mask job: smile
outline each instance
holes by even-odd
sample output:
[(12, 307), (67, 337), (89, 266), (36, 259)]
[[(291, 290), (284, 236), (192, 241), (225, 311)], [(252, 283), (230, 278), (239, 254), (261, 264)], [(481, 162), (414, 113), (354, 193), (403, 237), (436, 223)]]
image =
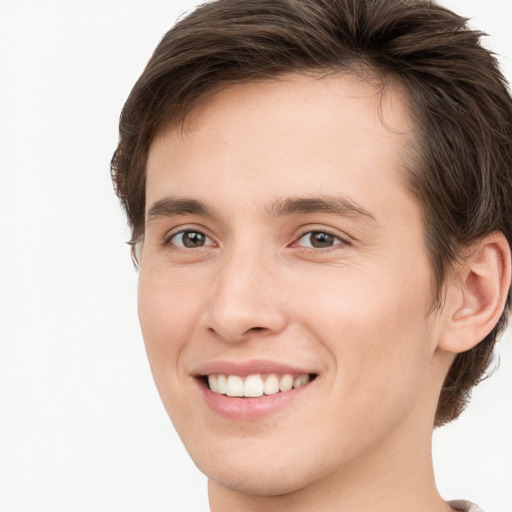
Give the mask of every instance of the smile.
[(282, 412), (301, 397), (309, 396), (319, 376), (319, 372), (307, 369), (303, 366), (294, 366), (276, 361), (257, 359), (252, 359), (244, 361), (222, 360), (213, 361), (199, 365), (195, 368), (192, 374), (205, 403), (211, 411), (230, 421), (259, 421), (270, 415)]
[(265, 395), (272, 395), (298, 388), (307, 384), (310, 380), (310, 374), (293, 375), (288, 373), (280, 374), (271, 373), (266, 375), (256, 374), (245, 376), (216, 374), (208, 375), (207, 380), (209, 388), (212, 392), (230, 397), (239, 397), (256, 398)]

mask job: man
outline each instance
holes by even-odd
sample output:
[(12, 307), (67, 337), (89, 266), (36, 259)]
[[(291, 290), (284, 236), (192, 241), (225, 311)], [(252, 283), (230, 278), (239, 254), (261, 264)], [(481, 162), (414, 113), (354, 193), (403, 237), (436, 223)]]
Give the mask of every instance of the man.
[(462, 411), (472, 387), (483, 377), (510, 306), (512, 218), (512, 102), (494, 59), (460, 17), (427, 0), (217, 0), (199, 8), (167, 32), (128, 99), (121, 116), (120, 141), (112, 162), (113, 179), (133, 229), (133, 257), (140, 266), (139, 314), (151, 368), (164, 405), (193, 460), (208, 477), (211, 510), (425, 511), (480, 510), (467, 502), (445, 502), (436, 490), (431, 461), (432, 429), (455, 419)]

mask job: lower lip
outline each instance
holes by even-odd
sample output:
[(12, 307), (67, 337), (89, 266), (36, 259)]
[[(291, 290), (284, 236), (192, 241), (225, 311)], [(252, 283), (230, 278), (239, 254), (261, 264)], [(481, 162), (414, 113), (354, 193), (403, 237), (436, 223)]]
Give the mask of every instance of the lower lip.
[(221, 416), (228, 419), (242, 421), (255, 421), (276, 413), (285, 408), (302, 395), (312, 384), (312, 382), (302, 386), (285, 392), (281, 392), (271, 395), (264, 395), (260, 397), (251, 398), (229, 397), (226, 395), (212, 392), (203, 382), (199, 382), (204, 399), (209, 407), (215, 412)]

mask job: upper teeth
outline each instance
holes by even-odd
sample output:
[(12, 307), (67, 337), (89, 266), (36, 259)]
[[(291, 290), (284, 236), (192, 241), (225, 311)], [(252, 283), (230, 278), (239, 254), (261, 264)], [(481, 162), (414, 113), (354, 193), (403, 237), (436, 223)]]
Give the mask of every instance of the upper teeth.
[(273, 374), (269, 374), (265, 376), (258, 374), (250, 375), (244, 378), (236, 375), (208, 375), (208, 383), (211, 390), (216, 393), (223, 394), (232, 397), (259, 397), (264, 394), (269, 395), (277, 393), (281, 391), (288, 391), (293, 388), (297, 388), (305, 384), (309, 381), (309, 374), (303, 374), (294, 377), (292, 374), (284, 374), (280, 376)]

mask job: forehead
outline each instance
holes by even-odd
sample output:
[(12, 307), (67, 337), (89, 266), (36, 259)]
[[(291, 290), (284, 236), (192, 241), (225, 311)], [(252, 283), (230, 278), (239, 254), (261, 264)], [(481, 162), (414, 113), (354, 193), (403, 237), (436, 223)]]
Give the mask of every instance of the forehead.
[(361, 69), (358, 74), (350, 72), (311, 73), (307, 74), (289, 73), (267, 79), (255, 80), (225, 86), (220, 91), (208, 94), (188, 113), (183, 123), (177, 129), (171, 121), (170, 131), (175, 131), (181, 134), (193, 134), (202, 128), (212, 116), (218, 118), (224, 113), (224, 120), (231, 118), (235, 107), (240, 111), (252, 112), (256, 109), (264, 113), (265, 107), (274, 109), (279, 105), (283, 112), (290, 105), (298, 102), (303, 105), (299, 112), (293, 105), (298, 120), (300, 115), (312, 115), (320, 121), (327, 111), (338, 117), (354, 115), (364, 123), (367, 119), (364, 114), (365, 109), (372, 119), (371, 124), (379, 133), (398, 134), (409, 132), (415, 128), (410, 114), (408, 104), (408, 91), (397, 78), (392, 75), (383, 76), (374, 71)]
[(374, 72), (362, 70), (358, 75), (349, 72), (325, 74), (287, 74), (265, 80), (256, 80), (227, 86), (220, 91), (208, 95), (197, 104), (177, 128), (172, 122), (168, 130), (163, 130), (164, 136), (170, 132), (184, 136), (196, 136), (201, 132), (205, 133), (205, 128), (211, 120), (222, 121), (223, 125), (217, 125), (215, 132), (220, 134), (221, 128), (229, 126), (228, 121), (239, 122), (242, 118), (248, 127), (256, 121), (254, 113), (269, 114), (271, 119), (263, 119), (269, 128), (273, 125), (279, 128), (277, 115), (279, 110), (280, 119), (284, 121), (309, 121), (319, 125), (333, 117), (353, 122), (357, 125), (365, 125), (383, 136), (402, 135), (413, 132), (415, 126), (409, 113), (407, 89), (392, 75), (384, 77)]
[(156, 137), (150, 148), (147, 169), (147, 207), (169, 194), (185, 196), (215, 193), (229, 197), (235, 187), (239, 200), (245, 193), (252, 197), (303, 195), (306, 188), (316, 195), (336, 190), (348, 194), (356, 183), (373, 181), (375, 185), (392, 180), (395, 186), (401, 182), (415, 143), (414, 126), (410, 119), (405, 94), (400, 85), (391, 81), (371, 80), (348, 74), (326, 76), (289, 75), (266, 81), (257, 81), (231, 86), (206, 98), (190, 113), (182, 127), (170, 129)]

